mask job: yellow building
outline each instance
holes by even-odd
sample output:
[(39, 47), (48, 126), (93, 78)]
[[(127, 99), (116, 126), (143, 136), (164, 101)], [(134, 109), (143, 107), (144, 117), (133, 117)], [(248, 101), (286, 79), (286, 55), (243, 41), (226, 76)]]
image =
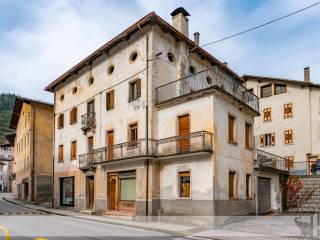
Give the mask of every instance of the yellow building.
[(16, 129), (16, 136), (14, 142), (14, 157), (16, 173), (16, 183), (17, 189), (16, 194), (16, 198), (32, 201), (42, 202), (51, 200), (52, 192), (52, 177), (53, 173), (52, 160), (53, 124), (53, 107), (51, 104), (30, 99), (17, 97), (15, 101), (14, 107), (11, 118), (10, 127)]

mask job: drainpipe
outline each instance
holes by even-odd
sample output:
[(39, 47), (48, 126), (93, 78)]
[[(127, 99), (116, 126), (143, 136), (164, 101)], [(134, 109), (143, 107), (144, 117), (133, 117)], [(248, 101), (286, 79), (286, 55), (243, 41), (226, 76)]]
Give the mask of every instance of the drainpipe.
[(55, 113), (56, 99), (56, 95), (54, 92), (54, 98), (53, 115), (53, 137), (52, 154), (52, 200), (51, 198), (52, 202), (51, 204), (53, 209), (54, 206), (54, 194), (55, 172), (55, 161), (54, 163), (55, 155)]
[(35, 139), (35, 104), (33, 103), (31, 104), (32, 110), (32, 130), (32, 159), (31, 172), (31, 176), (32, 186), (30, 183), (31, 189), (31, 201), (34, 201), (34, 189), (35, 185), (34, 180), (35, 179), (34, 174), (34, 168), (35, 164), (34, 157)]

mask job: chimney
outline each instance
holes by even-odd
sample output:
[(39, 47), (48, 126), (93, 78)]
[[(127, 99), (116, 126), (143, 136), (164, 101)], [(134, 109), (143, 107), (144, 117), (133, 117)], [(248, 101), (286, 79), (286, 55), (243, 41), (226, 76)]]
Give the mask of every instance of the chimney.
[(305, 67), (304, 70), (304, 82), (305, 82), (309, 83), (310, 81), (310, 68), (309, 67)]
[(194, 35), (194, 41), (197, 46), (199, 46), (199, 42), (200, 40), (199, 41), (200, 33), (199, 32), (195, 32)]
[(227, 62), (223, 62), (223, 65), (227, 66), (229, 64)]
[(182, 7), (180, 7), (176, 9), (171, 13), (172, 19), (172, 23), (173, 27), (179, 31), (186, 36), (189, 37), (188, 34), (188, 19), (187, 17), (191, 15)]

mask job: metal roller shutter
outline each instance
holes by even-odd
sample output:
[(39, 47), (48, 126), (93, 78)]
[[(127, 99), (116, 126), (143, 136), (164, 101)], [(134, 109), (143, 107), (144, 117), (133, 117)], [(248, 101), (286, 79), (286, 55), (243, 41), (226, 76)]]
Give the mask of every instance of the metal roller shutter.
[(271, 212), (271, 179), (268, 178), (258, 177), (258, 214), (262, 214), (266, 213)]

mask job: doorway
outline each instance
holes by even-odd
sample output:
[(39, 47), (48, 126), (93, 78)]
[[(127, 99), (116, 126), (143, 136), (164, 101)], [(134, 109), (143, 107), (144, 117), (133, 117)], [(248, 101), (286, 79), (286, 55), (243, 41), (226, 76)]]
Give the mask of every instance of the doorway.
[(179, 142), (179, 151), (180, 151), (184, 152), (189, 150), (189, 146), (190, 144), (189, 140), (190, 128), (190, 124), (189, 115), (183, 115), (185, 116), (180, 116), (178, 119), (178, 128), (180, 141)]
[(87, 209), (93, 209), (94, 207), (94, 176), (88, 176), (86, 177), (87, 187)]
[(118, 177), (116, 173), (113, 173), (108, 175), (108, 210), (115, 211), (117, 210), (117, 181)]
[(24, 182), (24, 199), (27, 200), (28, 198), (29, 188), (28, 190), (29, 186), (28, 182)]

